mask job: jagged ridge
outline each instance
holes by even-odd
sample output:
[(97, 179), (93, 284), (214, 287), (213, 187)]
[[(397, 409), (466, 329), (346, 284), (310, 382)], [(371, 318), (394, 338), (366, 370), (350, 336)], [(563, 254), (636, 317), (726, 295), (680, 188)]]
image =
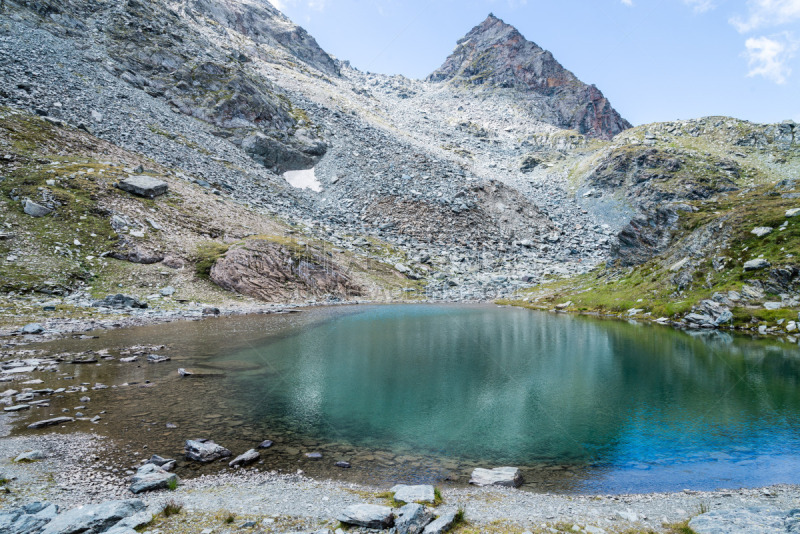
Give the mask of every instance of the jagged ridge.
[(546, 97), (547, 101), (542, 112), (542, 120), (562, 128), (573, 129), (592, 137), (607, 139), (632, 126), (610, 104), (599, 89), (592, 85), (585, 84), (556, 60), (550, 52), (525, 39), (517, 29), (491, 14), (483, 22), (458, 41), (455, 49), (442, 66), (427, 78), (431, 82), (451, 81), (465, 85), (511, 88), (533, 95)]

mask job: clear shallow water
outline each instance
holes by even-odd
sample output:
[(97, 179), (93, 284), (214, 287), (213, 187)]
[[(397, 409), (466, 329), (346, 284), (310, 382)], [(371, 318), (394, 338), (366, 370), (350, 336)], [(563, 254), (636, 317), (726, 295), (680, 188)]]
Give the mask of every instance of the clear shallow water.
[[(129, 444), (119, 453), (128, 460), (134, 451), (179, 456), (186, 437), (210, 437), (239, 453), (269, 437), (277, 444), (263, 454), (263, 469), (305, 470), (308, 474), (382, 484), (425, 481), (465, 483), (474, 466), (516, 465), (522, 468), (529, 488), (537, 490), (602, 493), (726, 488), (797, 482), (800, 471), (800, 351), (796, 345), (713, 332), (689, 334), (666, 328), (490, 306), (417, 306), (349, 307), (312, 310), (296, 315), (242, 317), (106, 332), (98, 340), (57, 342), (57, 350), (115, 349), (139, 343), (170, 343), (171, 362), (156, 365), (110, 362), (95, 366), (73, 366), (74, 381), (111, 384), (150, 380), (154, 388), (113, 388), (92, 392), (92, 408), (108, 411), (98, 430)], [(57, 414), (75, 401), (54, 399), (51, 407), (20, 415), (20, 422)], [(180, 380), (176, 368), (187, 367), (207, 376)], [(67, 386), (51, 373), (41, 373), (48, 387)], [(182, 463), (179, 475), (212, 468)], [(345, 471), (332, 466), (336, 460), (349, 460), (354, 468)], [(323, 451), (322, 461), (307, 460), (304, 452)], [(178, 429), (165, 429), (165, 421), (175, 423)]]
[(375, 308), (331, 320), (276, 341), (269, 341), (229, 357), (258, 364), (259, 370), (237, 376), (237, 389), (252, 422), (279, 416), (291, 421), (300, 432), (326, 440), (480, 461), (487, 465), (569, 464), (588, 468), (595, 473), (577, 484), (586, 489), (668, 489), (750, 485), (773, 482), (797, 482), (800, 471), (800, 389), (800, 351), (794, 346), (783, 347), (722, 334), (694, 336), (670, 330), (622, 323), (484, 307), (398, 306)]

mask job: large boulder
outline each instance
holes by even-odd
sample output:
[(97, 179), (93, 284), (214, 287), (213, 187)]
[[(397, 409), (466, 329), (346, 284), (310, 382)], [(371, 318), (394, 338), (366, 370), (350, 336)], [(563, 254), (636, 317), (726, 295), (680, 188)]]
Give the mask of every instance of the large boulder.
[(43, 217), (50, 214), (53, 210), (50, 208), (34, 202), (29, 199), (25, 199), (23, 205), (23, 209), (24, 213), (33, 217)]
[(524, 482), (520, 470), (515, 467), (499, 467), (491, 469), (476, 468), (473, 472), (469, 483), (479, 486), (495, 486), (518, 487)]
[(140, 175), (138, 176), (133, 176), (121, 181), (117, 185), (118, 188), (142, 197), (153, 198), (165, 194), (168, 188), (167, 183), (147, 175)]
[(55, 505), (44, 502), (34, 502), (19, 508), (9, 510), (4, 512), (0, 512), (0, 532), (7, 534), (28, 534), (37, 532), (54, 518), (56, 517), (59, 508)]
[(746, 262), (743, 267), (745, 271), (749, 271), (758, 270), (770, 267), (771, 265), (769, 262), (762, 258), (758, 258), (756, 259), (750, 260)]
[(187, 459), (206, 463), (214, 461), (222, 458), (231, 456), (232, 452), (211, 440), (200, 439), (198, 440), (187, 440), (185, 444), (185, 453)]
[(146, 505), (138, 499), (107, 501), (100, 504), (87, 505), (70, 510), (57, 516), (42, 530), (40, 534), (97, 534), (105, 532), (116, 525), (122, 520), (144, 510)]
[(273, 169), (280, 173), (292, 170), (300, 170), (312, 168), (326, 152), (327, 148), (324, 142), (311, 139), (307, 136), (301, 135), (294, 137), (295, 145), (290, 145), (258, 132), (242, 140), (242, 148), (252, 159), (268, 168)]
[(420, 534), (424, 529), (433, 519), (433, 513), (423, 505), (416, 503), (410, 503), (400, 508), (397, 513), (397, 517), (395, 521), (395, 526), (397, 534)]
[(168, 472), (159, 466), (152, 463), (146, 463), (139, 468), (131, 480), (132, 485), (128, 488), (132, 493), (137, 494), (144, 492), (162, 489), (167, 489), (176, 487), (179, 481), (178, 477), (173, 473)]
[(337, 520), (345, 524), (374, 529), (384, 529), (389, 528), (393, 525), (394, 519), (391, 507), (377, 505), (365, 504), (351, 505), (337, 516)]
[(396, 485), (390, 489), (394, 494), (394, 498), (395, 500), (407, 503), (434, 503), (435, 499), (435, 493), (433, 485)]
[(743, 507), (733, 509), (712, 511), (694, 517), (689, 523), (689, 528), (697, 534), (748, 534), (752, 533), (767, 534), (783, 534), (800, 532), (800, 510), (789, 511), (762, 507)]

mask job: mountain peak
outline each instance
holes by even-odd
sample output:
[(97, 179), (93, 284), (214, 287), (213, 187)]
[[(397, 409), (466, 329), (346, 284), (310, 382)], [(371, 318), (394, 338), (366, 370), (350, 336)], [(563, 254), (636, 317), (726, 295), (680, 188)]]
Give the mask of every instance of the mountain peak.
[[(458, 41), (455, 49), (442, 66), (428, 77), (429, 81), (437, 82), (448, 81), (455, 84), (478, 88), (505, 88), (518, 90), (522, 97), (534, 97), (542, 121), (562, 128), (573, 129), (592, 137), (609, 138), (632, 126), (625, 121), (596, 87), (584, 83), (557, 61), (550, 52), (527, 40), (517, 29), (490, 13), (487, 18)], [(542, 96), (548, 100), (547, 105), (541, 107)]]

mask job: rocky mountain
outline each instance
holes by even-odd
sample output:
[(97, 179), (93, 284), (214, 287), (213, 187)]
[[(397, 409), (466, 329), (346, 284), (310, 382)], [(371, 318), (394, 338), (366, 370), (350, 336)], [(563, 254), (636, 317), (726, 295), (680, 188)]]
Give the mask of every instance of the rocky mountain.
[[(430, 81), (362, 72), (325, 54), (311, 37), (264, 0), (180, 1), (8, 0), (0, 17), (0, 305), (11, 311), (2, 319), (17, 324), (33, 310), (57, 305), (81, 315), (110, 293), (120, 292), (151, 304), (145, 314), (188, 313), (204, 304), (232, 309), (264, 303), (370, 300), (486, 300), (517, 295), (532, 287), (550, 293), (540, 303), (548, 308), (583, 295), (580, 308), (626, 313), (630, 307), (661, 314), (673, 300), (685, 303), (668, 314), (684, 313), (722, 288), (740, 292), (743, 285), (783, 293), (786, 306), (793, 306), (795, 240), (776, 215), (790, 209), (796, 192), (790, 182), (800, 169), (800, 136), (794, 124), (762, 125), (722, 117), (630, 127), (595, 89), (580, 82), (545, 52), (494, 16), (473, 30)], [(746, 281), (732, 275), (757, 250), (787, 282), (777, 286), (768, 271), (748, 272)], [(746, 231), (754, 206), (764, 207), (772, 233), (758, 247)], [(117, 185), (132, 180), (136, 183), (158, 182), (163, 194), (141, 197)]]
[(573, 73), (563, 67), (550, 52), (525, 39), (517, 29), (491, 14), (487, 18), (458, 41), (455, 49), (442, 66), (428, 77), (428, 81), (439, 82), (443, 81), (486, 89), (511, 88), (522, 93), (541, 120), (561, 128), (572, 129), (591, 137), (608, 139), (631, 126), (611, 105), (598, 88), (581, 82)]

